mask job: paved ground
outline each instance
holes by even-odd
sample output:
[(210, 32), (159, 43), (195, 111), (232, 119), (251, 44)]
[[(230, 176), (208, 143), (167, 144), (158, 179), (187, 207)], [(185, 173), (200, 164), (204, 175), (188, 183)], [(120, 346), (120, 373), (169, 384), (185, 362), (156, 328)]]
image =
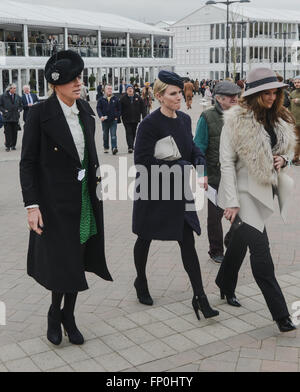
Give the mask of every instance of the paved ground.
[[(213, 320), (197, 320), (191, 306), (192, 291), (182, 265), (177, 243), (153, 242), (150, 250), (148, 271), (150, 290), (155, 302), (154, 307), (148, 308), (138, 303), (133, 285), (135, 274), (132, 252), (135, 237), (131, 232), (132, 203), (125, 201), (111, 201), (105, 203), (106, 250), (109, 267), (114, 278), (114, 283), (105, 282), (88, 273), (90, 290), (80, 294), (76, 311), (78, 324), (86, 339), (86, 343), (81, 347), (71, 346), (66, 338), (58, 349), (46, 340), (46, 319), (50, 298), (49, 293), (26, 275), (26, 256), (28, 237), (25, 212), (22, 204), (18, 176), (20, 141), (16, 152), (6, 153), (3, 148), (3, 136), (1, 131), (0, 172), (1, 183), (0, 192), (0, 300), (7, 305), (7, 326), (0, 326), (0, 371), (170, 371), (249, 371), (298, 372), (300, 368), (300, 330), (286, 334), (280, 334), (270, 316), (263, 298), (252, 277), (248, 257), (241, 270), (237, 294), (243, 306), (237, 309), (229, 306), (220, 300), (214, 281), (219, 267), (211, 262), (207, 254), (206, 209), (199, 213), (204, 235), (196, 240), (205, 286), (211, 302), (220, 312), (220, 316)], [(290, 308), (293, 302), (300, 300), (300, 249), (299, 238), (300, 168), (293, 167), (290, 172), (297, 182), (292, 201), (290, 225), (284, 226), (278, 213), (273, 216), (268, 225), (269, 235), (278, 278)], [(118, 165), (118, 157), (102, 154), (101, 132), (98, 124), (97, 143), (101, 162)], [(120, 156), (126, 157), (124, 130), (122, 126), (118, 129)], [(202, 107), (197, 96), (190, 114), (193, 118), (194, 128)]]

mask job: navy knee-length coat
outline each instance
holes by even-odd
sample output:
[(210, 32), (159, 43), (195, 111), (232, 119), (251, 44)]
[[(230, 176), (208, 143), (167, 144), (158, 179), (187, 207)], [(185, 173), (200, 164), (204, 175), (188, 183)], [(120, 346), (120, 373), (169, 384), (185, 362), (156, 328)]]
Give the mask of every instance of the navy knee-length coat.
[[(199, 220), (196, 212), (187, 212), (186, 207), (187, 201), (185, 197), (183, 187), (181, 198), (175, 197), (174, 186), (175, 177), (171, 177), (170, 186), (170, 200), (163, 200), (162, 189), (163, 176), (160, 177), (159, 186), (159, 196), (158, 200), (151, 199), (151, 168), (156, 165), (160, 167), (165, 164), (171, 167), (178, 164), (182, 170), (182, 176), (181, 180), (183, 185), (187, 178), (183, 179), (183, 170), (184, 166), (194, 166), (201, 165), (206, 166), (205, 158), (202, 152), (194, 143), (191, 126), (191, 118), (183, 112), (178, 111), (176, 119), (170, 118), (163, 115), (159, 108), (143, 120), (139, 127), (135, 146), (134, 157), (135, 165), (142, 165), (148, 171), (148, 201), (138, 197), (134, 202), (133, 211), (133, 232), (142, 238), (150, 240), (174, 240), (181, 241), (183, 237), (183, 232), (184, 224), (186, 221), (199, 236), (201, 232)], [(176, 143), (181, 155), (181, 159), (176, 161), (171, 161), (159, 160), (154, 157), (155, 146), (158, 141), (166, 136), (172, 136)], [(137, 182), (140, 182), (140, 172), (137, 166)], [(138, 194), (140, 191), (138, 184), (136, 187)]]
[(97, 235), (92, 236), (87, 242), (83, 260), (81, 251), (80, 236), (80, 226), (82, 195), (82, 184), (78, 179), (78, 173), (81, 168), (81, 162), (67, 122), (56, 95), (53, 95), (47, 100), (32, 107), (28, 115), (24, 131), (20, 169), (20, 176), (23, 198), (25, 206), (38, 204), (42, 215), (44, 226), (41, 237), (31, 230), (30, 235), (27, 262), (28, 274), (43, 286), (50, 290), (63, 293), (82, 291), (88, 288), (84, 271), (92, 272), (106, 280), (112, 280), (106, 264), (104, 245), (103, 204), (96, 196), (96, 187), (100, 180), (97, 172), (99, 165), (94, 139), (95, 127), (94, 113), (87, 102), (77, 99), (80, 120), (83, 125), (89, 160), (88, 171), (88, 185), (90, 197), (97, 227)]

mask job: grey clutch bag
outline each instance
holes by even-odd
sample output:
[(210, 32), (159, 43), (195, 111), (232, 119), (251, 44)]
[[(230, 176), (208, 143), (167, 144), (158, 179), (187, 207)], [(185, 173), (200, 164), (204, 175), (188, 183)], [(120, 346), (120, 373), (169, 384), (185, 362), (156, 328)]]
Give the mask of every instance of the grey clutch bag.
[(176, 143), (172, 136), (168, 136), (162, 139), (161, 139), (156, 143), (155, 148), (154, 157), (161, 160), (172, 161), (177, 160), (181, 158), (181, 155), (178, 148)]

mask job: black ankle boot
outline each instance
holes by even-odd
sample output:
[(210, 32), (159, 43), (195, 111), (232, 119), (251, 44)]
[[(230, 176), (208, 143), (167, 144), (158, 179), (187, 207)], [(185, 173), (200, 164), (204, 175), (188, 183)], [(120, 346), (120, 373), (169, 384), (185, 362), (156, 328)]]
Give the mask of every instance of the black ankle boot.
[(219, 315), (218, 311), (211, 308), (207, 298), (205, 294), (201, 296), (194, 296), (192, 301), (192, 305), (194, 309), (197, 319), (200, 320), (199, 311), (200, 309), (203, 314), (205, 318), (209, 318), (214, 317)]
[(153, 300), (150, 295), (147, 283), (147, 281), (145, 281), (141, 282), (137, 277), (134, 283), (134, 286), (136, 290), (138, 299), (139, 299), (139, 302), (145, 305), (152, 306), (153, 304)]
[(52, 307), (51, 305), (48, 314), (48, 323), (47, 338), (52, 344), (56, 345), (60, 345), (62, 339), (61, 320), (61, 316), (60, 312), (54, 312), (52, 311)]
[(79, 345), (85, 344), (84, 343), (84, 338), (80, 331), (78, 329), (76, 325), (74, 315), (66, 315), (63, 310), (61, 311), (62, 317), (62, 324), (64, 328), (65, 337), (66, 336), (68, 336), (69, 340), (72, 344)]
[(288, 332), (296, 329), (296, 327), (292, 322), (290, 318), (291, 317), (286, 317), (276, 321), (278, 327), (281, 332)]
[(237, 299), (235, 295), (236, 294), (230, 295), (228, 295), (224, 293), (221, 290), (220, 293), (221, 299), (225, 299), (226, 296), (227, 303), (231, 306), (237, 307), (241, 307), (241, 305)]

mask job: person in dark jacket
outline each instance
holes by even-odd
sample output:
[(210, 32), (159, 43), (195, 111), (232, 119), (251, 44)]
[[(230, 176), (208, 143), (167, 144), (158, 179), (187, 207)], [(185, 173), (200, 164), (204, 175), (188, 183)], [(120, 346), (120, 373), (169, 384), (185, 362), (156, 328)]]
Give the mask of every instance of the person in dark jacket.
[[(49, 99), (32, 107), (29, 112), (24, 131), (20, 168), (20, 178), (24, 203), (28, 211), (28, 221), (30, 233), (27, 267), (28, 274), (44, 287), (52, 292), (52, 302), (48, 314), (47, 339), (57, 346), (62, 342), (61, 323), (72, 344), (83, 344), (85, 340), (75, 324), (74, 311), (78, 292), (89, 289), (84, 271), (92, 272), (108, 281), (112, 280), (106, 264), (104, 245), (103, 204), (96, 196), (96, 189), (101, 180), (98, 173), (99, 164), (94, 140), (95, 128), (94, 112), (86, 101), (80, 99), (81, 75), (85, 63), (77, 53), (69, 50), (58, 52), (49, 59), (45, 68), (45, 78), (55, 91)], [(61, 304), (64, 297), (64, 306), (61, 311)]]
[[(241, 88), (232, 82), (226, 80), (217, 84), (214, 90), (215, 105), (202, 113), (198, 122), (196, 132), (195, 143), (205, 155), (207, 164), (208, 185), (218, 191), (221, 175), (219, 157), (220, 138), (224, 123), (223, 119), (224, 111), (228, 110), (233, 106), (238, 104), (238, 97), (241, 92)], [(223, 235), (222, 222), (223, 210), (215, 205), (212, 201), (208, 200), (207, 230), (209, 243), (209, 255), (213, 261), (220, 264), (224, 258)]]
[(126, 93), (121, 99), (121, 113), (122, 119), (126, 132), (126, 137), (128, 148), (128, 153), (132, 153), (133, 151), (137, 128), (138, 124), (141, 120), (141, 116), (145, 116), (145, 109), (143, 101), (140, 96), (134, 93), (134, 89), (132, 85), (128, 85), (126, 89)]
[(108, 154), (109, 148), (109, 133), (111, 137), (111, 146), (113, 155), (118, 154), (117, 141), (117, 133), (116, 135), (117, 128), (117, 124), (121, 114), (121, 105), (119, 99), (115, 96), (113, 94), (111, 85), (106, 85), (105, 90), (105, 95), (98, 100), (97, 107), (97, 112), (100, 119), (102, 123), (103, 133), (103, 138), (104, 152)]
[(16, 150), (17, 139), (17, 135), (19, 126), (20, 113), (23, 109), (21, 97), (16, 93), (16, 84), (11, 84), (8, 88), (6, 92), (0, 97), (0, 110), (2, 113), (4, 126), (5, 140), (6, 151), (8, 152), (11, 150)]
[[(137, 137), (135, 149), (134, 160), (137, 167), (137, 185), (139, 184), (140, 196), (143, 192), (141, 188), (146, 177), (148, 191), (146, 197), (136, 197), (133, 210), (133, 231), (138, 237), (134, 249), (134, 257), (137, 277), (134, 283), (139, 301), (146, 305), (152, 305), (153, 301), (149, 292), (146, 275), (146, 266), (149, 249), (152, 240), (177, 241), (181, 249), (182, 261), (190, 279), (194, 294), (192, 304), (198, 319), (200, 319), (199, 310), (201, 310), (206, 318), (217, 316), (219, 313), (211, 308), (209, 304), (203, 288), (200, 266), (195, 247), (194, 230), (199, 236), (201, 232), (197, 212), (191, 208), (194, 203), (193, 198), (188, 202), (181, 185), (189, 182), (189, 176), (185, 174), (193, 166), (205, 165), (205, 159), (201, 151), (196, 146), (193, 141), (191, 126), (191, 118), (179, 110), (181, 104), (183, 83), (180, 77), (173, 72), (161, 71), (154, 87), (154, 94), (161, 104), (161, 107), (146, 117), (141, 123)], [(172, 160), (154, 158), (156, 143), (171, 135), (178, 148), (181, 158), (176, 154)], [(152, 170), (167, 168), (167, 165), (175, 175), (170, 177), (171, 188), (163, 189), (167, 182), (160, 176), (155, 180), (151, 174)], [(169, 191), (170, 198), (164, 198), (165, 191)], [(152, 193), (156, 187), (157, 195), (152, 198)], [(143, 174), (145, 168), (148, 175)], [(138, 168), (142, 166), (143, 170)]]
[(26, 85), (24, 85), (23, 88), (22, 103), (24, 111), (23, 112), (23, 120), (25, 124), (27, 117), (30, 108), (35, 104), (39, 102), (39, 100), (36, 94), (30, 92), (30, 86)]

